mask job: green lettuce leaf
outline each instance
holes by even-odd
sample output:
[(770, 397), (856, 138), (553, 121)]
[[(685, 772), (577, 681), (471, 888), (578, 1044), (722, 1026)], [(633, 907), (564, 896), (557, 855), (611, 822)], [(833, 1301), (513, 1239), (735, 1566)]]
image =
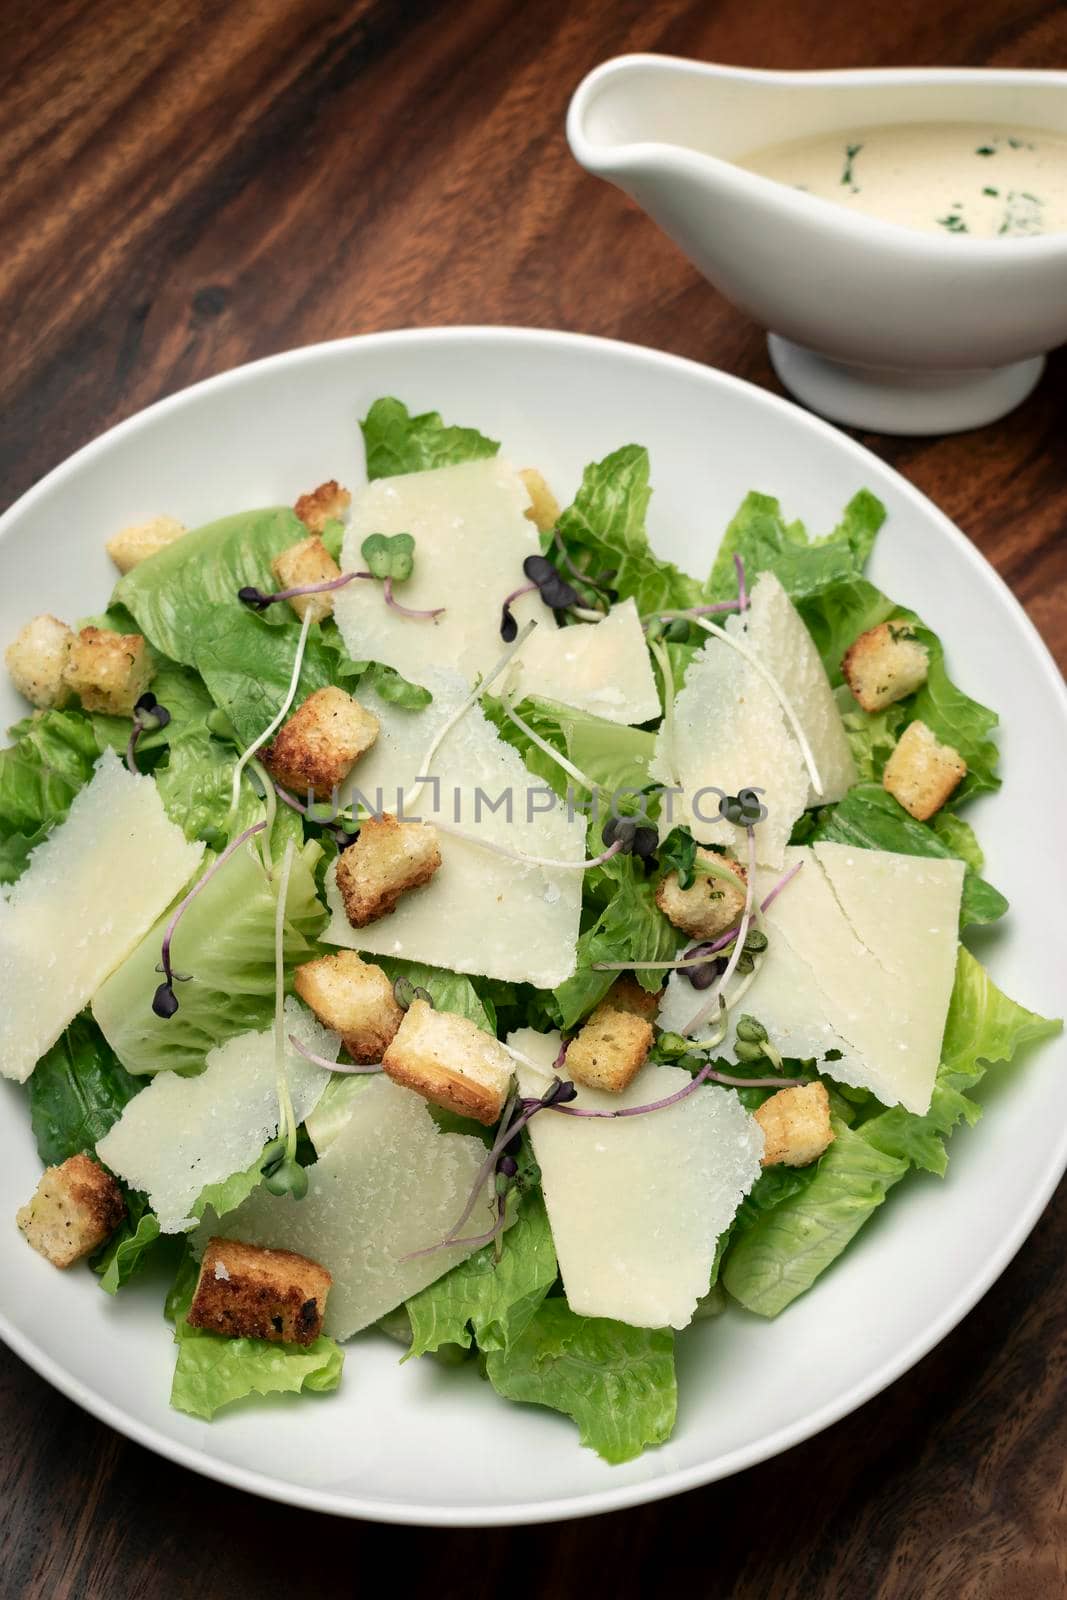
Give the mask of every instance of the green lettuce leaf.
[(727, 529), (707, 584), (708, 597), (714, 601), (733, 598), (737, 595), (736, 555), (743, 559), (749, 587), (763, 570), (772, 570), (795, 602), (840, 583), (847, 583), (862, 571), (886, 514), (884, 506), (868, 491), (860, 490), (849, 503), (838, 527), (825, 537), (810, 540), (801, 522), (785, 523), (777, 499), (753, 491), (747, 496)]
[[(645, 789), (652, 781), (648, 768), (655, 748), (655, 734), (642, 729), (615, 724), (587, 712), (531, 696), (514, 708), (528, 726), (568, 759), (587, 778), (610, 795), (617, 791)], [(505, 715), (501, 702), (487, 697), (481, 704), (503, 739), (519, 751), (530, 771), (550, 784), (563, 797), (571, 786), (578, 800), (587, 799), (582, 787)]]
[(27, 1084), (32, 1127), (40, 1158), (45, 1165), (57, 1165), (79, 1152), (93, 1153), (96, 1145), (118, 1119), (129, 1100), (144, 1086), (143, 1080), (129, 1074), (98, 1027), (86, 1013), (76, 1017), (54, 1046), (41, 1058)]
[(195, 1267), (184, 1266), (168, 1300), (168, 1312), (175, 1320), (174, 1336), (178, 1351), (170, 1399), (174, 1409), (210, 1421), (221, 1408), (252, 1395), (330, 1392), (340, 1385), (345, 1352), (332, 1340), (322, 1335), (307, 1347), (249, 1338), (230, 1339), (189, 1325), (186, 1321), (196, 1277)]
[(537, 1191), (528, 1191), (520, 1197), (515, 1220), (503, 1236), (499, 1262), (490, 1243), (406, 1302), (412, 1331), (411, 1357), (436, 1352), (443, 1344), (470, 1348), (473, 1339), (482, 1351), (507, 1349), (521, 1336), (557, 1278), (556, 1257), (543, 1200)]
[(135, 567), (116, 586), (113, 601), (126, 607), (152, 645), (168, 657), (187, 666), (195, 666), (197, 646), (206, 613), (214, 606), (226, 607), (234, 619), (249, 611), (237, 597), (240, 588), (251, 585), (269, 593), (275, 585), (270, 562), (283, 550), (307, 536), (307, 529), (288, 506), (239, 513), (187, 533), (178, 541)]
[(93, 1268), (100, 1276), (100, 1288), (113, 1296), (154, 1256), (160, 1244), (173, 1249), (174, 1239), (162, 1236), (156, 1215), (149, 1209), (146, 1197), (142, 1194), (128, 1192), (126, 1196), (128, 1216), (119, 1229), (92, 1261)]
[(561, 513), (557, 531), (569, 555), (579, 569), (593, 574), (606, 570), (614, 573), (609, 582), (622, 598), (633, 597), (641, 614), (662, 608), (682, 608), (700, 603), (703, 597), (700, 584), (672, 564), (657, 557), (649, 546), (645, 522), (650, 496), (648, 451), (632, 444), (587, 467), (573, 504)]
[[(595, 920), (580, 933), (577, 950), (577, 969), (573, 976), (554, 990), (550, 1009), (556, 1025), (567, 1031), (605, 996), (620, 972), (593, 970), (597, 962), (672, 961), (682, 936), (662, 914), (655, 902), (655, 881), (645, 877), (642, 865), (630, 855), (619, 855), (596, 872), (597, 881), (587, 884), (587, 896), (600, 902), (594, 904)], [(662, 987), (664, 973), (646, 970), (636, 973), (639, 982), (652, 993)]]
[(425, 964), (393, 957), (378, 956), (375, 960), (392, 980), (406, 976), (414, 986), (425, 988), (430, 994), (436, 1009), (465, 1017), (487, 1032), (495, 1034), (495, 1019), (475, 989), (470, 979), (465, 975)]
[(1010, 1062), (1020, 1048), (1061, 1032), (1062, 1021), (1039, 1016), (1004, 995), (972, 954), (961, 945), (942, 1047), (941, 1059), (929, 1112), (919, 1117), (898, 1106), (881, 1110), (858, 1125), (861, 1136), (881, 1151), (908, 1161), (912, 1165), (942, 1175), (948, 1166), (944, 1140), (960, 1122), (976, 1123), (982, 1108), (968, 1093), (983, 1079), (990, 1063)]
[(774, 1317), (808, 1288), (841, 1253), (909, 1168), (907, 1161), (881, 1151), (835, 1117), (833, 1121), (835, 1141), (815, 1165), (804, 1170), (808, 1181), (757, 1216), (751, 1226), (736, 1228), (722, 1263), (721, 1280), (730, 1295), (751, 1311), (767, 1317)]
[[(160, 1019), (151, 1011), (151, 1000), (159, 979), (157, 968), (167, 913), (99, 989), (93, 1001), (93, 1016), (128, 1071), (142, 1075), (164, 1069), (200, 1071), (208, 1051), (238, 1033), (265, 1028), (272, 1020), (274, 1001), (274, 938), (276, 880), (268, 879), (253, 843), (237, 852), (192, 901), (172, 942), (175, 971), (192, 975), (176, 986), (180, 1010), (169, 1019)], [(285, 953), (286, 972), (315, 953), (311, 941), (325, 922), (325, 913), (316, 896), (314, 874), (320, 848), (311, 842), (293, 857), (286, 908)]]
[[(917, 856), (961, 859), (969, 863), (982, 860), (972, 831), (948, 812), (939, 825), (922, 823), (911, 817), (880, 784), (868, 782), (856, 785), (839, 803), (820, 812), (814, 830), (809, 832), (804, 842), (830, 842)], [(1004, 915), (1008, 908), (1006, 897), (980, 876), (972, 864), (967, 865), (960, 911), (960, 927), (991, 922)]]
[(476, 429), (445, 425), (437, 412), (412, 416), (403, 402), (391, 397), (376, 400), (360, 425), (364, 441), (368, 480), (452, 465), (497, 455), (499, 443), (481, 435)]
[(674, 1426), (677, 1402), (672, 1331), (637, 1328), (606, 1319), (577, 1317), (561, 1297), (544, 1300), (519, 1337), (506, 1349), (491, 1350), (485, 1357), (486, 1373), (497, 1392), (507, 1399), (546, 1406), (570, 1416), (579, 1426), (580, 1441), (612, 1465), (640, 1456), (645, 1447), (666, 1441)]

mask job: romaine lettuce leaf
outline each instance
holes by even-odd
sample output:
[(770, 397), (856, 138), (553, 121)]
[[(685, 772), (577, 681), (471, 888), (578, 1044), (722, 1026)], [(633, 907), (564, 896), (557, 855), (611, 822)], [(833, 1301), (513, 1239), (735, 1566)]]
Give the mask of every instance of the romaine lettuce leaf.
[(773, 1318), (809, 1287), (840, 1254), (883, 1201), (890, 1188), (908, 1172), (908, 1161), (877, 1149), (856, 1132), (834, 1118), (835, 1141), (811, 1169), (807, 1183), (755, 1217), (750, 1227), (736, 1227), (721, 1267), (721, 1281), (730, 1295), (751, 1311)]
[(785, 523), (777, 499), (751, 491), (727, 528), (707, 585), (708, 597), (714, 601), (734, 598), (738, 592), (734, 556), (742, 557), (749, 587), (763, 570), (772, 570), (796, 603), (833, 585), (847, 583), (862, 571), (886, 514), (883, 504), (867, 490), (860, 490), (849, 503), (837, 528), (824, 537), (810, 540), (801, 522)]
[(127, 1193), (128, 1216), (119, 1229), (92, 1261), (93, 1268), (100, 1276), (100, 1287), (113, 1296), (140, 1270), (159, 1247), (173, 1248), (174, 1239), (164, 1240), (155, 1214), (149, 1209), (146, 1197), (138, 1193)]
[(215, 605), (226, 606), (235, 619), (248, 611), (236, 595), (244, 585), (270, 592), (275, 585), (270, 562), (283, 550), (307, 537), (307, 529), (288, 506), (238, 513), (187, 533), (178, 541), (135, 567), (115, 587), (113, 602), (126, 606), (153, 647), (186, 666), (195, 666), (197, 645), (207, 611)]
[(435, 1352), (444, 1344), (470, 1348), (473, 1338), (482, 1352), (508, 1348), (523, 1332), (557, 1278), (556, 1257), (543, 1200), (538, 1192), (528, 1191), (519, 1198), (516, 1218), (502, 1237), (499, 1262), (493, 1244), (487, 1245), (406, 1302), (412, 1331), (411, 1356)]
[(345, 1353), (334, 1341), (321, 1334), (309, 1347), (248, 1338), (231, 1339), (187, 1325), (186, 1319), (196, 1281), (196, 1270), (184, 1264), (168, 1302), (168, 1313), (175, 1318), (174, 1337), (178, 1350), (170, 1399), (173, 1408), (209, 1421), (223, 1407), (250, 1396), (283, 1393), (321, 1393), (335, 1390), (340, 1383)]
[[(252, 841), (247, 849), (238, 850), (189, 905), (173, 941), (174, 970), (192, 975), (175, 986), (180, 1010), (167, 1020), (153, 1014), (150, 1003), (159, 979), (157, 970), (167, 913), (101, 987), (93, 1001), (93, 1016), (128, 1071), (140, 1075), (164, 1069), (200, 1071), (208, 1051), (236, 1034), (267, 1027), (274, 1012), (274, 935), (276, 882), (268, 879)], [(320, 931), (326, 915), (315, 894), (314, 871), (320, 848), (311, 842), (294, 856), (288, 891), (285, 942), (286, 973), (313, 954), (312, 938)]]
[(414, 986), (428, 989), (436, 1009), (465, 1017), (487, 1032), (495, 1034), (495, 1020), (466, 975), (421, 963), (393, 957), (378, 956), (375, 960), (392, 980), (406, 976)]
[[(598, 882), (588, 887), (588, 898), (598, 897), (600, 914), (580, 933), (577, 950), (577, 969), (573, 976), (553, 991), (551, 1009), (557, 1025), (566, 1031), (602, 999), (620, 972), (593, 970), (597, 962), (672, 961), (682, 937), (655, 904), (655, 881), (645, 876), (642, 864), (629, 855), (619, 855), (597, 870)], [(642, 985), (652, 993), (661, 988), (666, 976), (663, 971), (647, 970), (635, 974)]]
[(636, 1458), (646, 1446), (665, 1442), (674, 1427), (677, 1403), (673, 1332), (636, 1328), (618, 1322), (576, 1316), (561, 1297), (544, 1300), (519, 1337), (506, 1349), (491, 1350), (485, 1357), (486, 1373), (497, 1392), (506, 1398), (545, 1406), (569, 1415), (578, 1424), (581, 1443), (595, 1450), (606, 1461), (615, 1465)]
[(77, 1153), (93, 1153), (96, 1145), (118, 1119), (129, 1100), (144, 1086), (143, 1081), (127, 1072), (99, 1028), (86, 1013), (76, 1017), (53, 1047), (41, 1058), (28, 1082), (31, 1122), (39, 1156), (45, 1165), (58, 1165)]
[[(652, 782), (648, 769), (655, 747), (655, 735), (643, 729), (615, 724), (587, 712), (531, 696), (515, 707), (516, 711), (533, 730), (570, 760), (584, 775), (610, 795), (617, 791), (643, 789)], [(570, 786), (580, 801), (587, 798), (581, 787), (504, 714), (501, 702), (487, 697), (481, 704), (503, 739), (519, 751), (530, 771), (550, 784), (563, 797)]]
[(444, 425), (438, 412), (430, 412), (412, 416), (403, 402), (391, 397), (376, 400), (360, 425), (364, 440), (368, 480), (457, 464), (496, 455), (500, 444), (483, 436), (476, 429)]
[(641, 614), (664, 608), (684, 608), (701, 602), (702, 585), (670, 563), (657, 557), (650, 548), (644, 523), (650, 498), (648, 451), (642, 447), (630, 444), (586, 468), (574, 503), (560, 514), (557, 531), (570, 557), (580, 569), (594, 575), (605, 570), (611, 572), (610, 585), (623, 598), (633, 597)]
[(931, 825), (912, 818), (880, 784), (869, 782), (856, 785), (840, 802), (819, 812), (814, 828), (807, 833), (804, 842), (830, 842), (917, 856), (963, 859), (967, 864), (960, 913), (961, 927), (992, 922), (1006, 913), (1009, 904), (1002, 894), (981, 877), (971, 863), (982, 858), (972, 831), (950, 813), (939, 814), (940, 820)]

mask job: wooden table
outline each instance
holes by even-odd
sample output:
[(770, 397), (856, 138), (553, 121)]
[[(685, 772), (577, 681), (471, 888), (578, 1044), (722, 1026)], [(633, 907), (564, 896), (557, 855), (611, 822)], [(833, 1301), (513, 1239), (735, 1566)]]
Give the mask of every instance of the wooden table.
[[(4, 498), (13, 498), (86, 440), (164, 394), (248, 359), (316, 340), (404, 325), (471, 322), (536, 324), (619, 337), (696, 357), (774, 389), (762, 332), (715, 295), (635, 207), (572, 163), (562, 135), (567, 98), (591, 65), (620, 51), (653, 50), (771, 68), (872, 64), (1062, 65), (1067, 55), (1067, 11), (1048, 0), (904, 0), (861, 7), (851, 0), (577, 0), (361, 0), (347, 5), (315, 0), (57, 0), (0, 4), (0, 239), (6, 327), (1, 372)], [(382, 1583), (433, 1596), (656, 1595), (674, 1590), (747, 1597), (1053, 1597), (1067, 1588), (1067, 1420), (1063, 1369), (1067, 1208), (1061, 1195), (993, 1291), (937, 1351), (858, 1414), (775, 1462), (663, 1505), (552, 1529), (437, 1533), (348, 1524), (269, 1505), (181, 1472), (83, 1415), (7, 1354), (0, 1361), (0, 1422), (4, 1471), (0, 1596), (330, 1597)], [(1067, 459), (1063, 427), (1067, 364), (1061, 351), (1031, 401), (1001, 425), (943, 440), (864, 439), (929, 494), (975, 541), (1019, 595), (1063, 664), (1067, 656)]]

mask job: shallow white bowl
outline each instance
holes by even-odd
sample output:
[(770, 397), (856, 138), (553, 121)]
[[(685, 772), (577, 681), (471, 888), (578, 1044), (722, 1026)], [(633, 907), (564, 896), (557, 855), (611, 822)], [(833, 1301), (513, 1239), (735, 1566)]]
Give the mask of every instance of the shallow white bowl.
[[(45, 608), (71, 619), (100, 607), (114, 579), (102, 543), (119, 526), (165, 510), (192, 524), (241, 507), (288, 501), (329, 476), (353, 484), (363, 472), (357, 420), (382, 393), (492, 433), (518, 465), (537, 464), (565, 500), (587, 461), (633, 439), (650, 446), (656, 488), (650, 524), (657, 549), (699, 573), (707, 569), (727, 519), (750, 487), (773, 493), (815, 533), (830, 529), (847, 499), (864, 484), (884, 499), (890, 514), (872, 565), (872, 578), (942, 632), (956, 678), (1003, 713), (1004, 791), (971, 809), (988, 852), (988, 874), (1014, 901), (1008, 922), (976, 945), (1008, 992), (1046, 1013), (1058, 1010), (1067, 963), (1067, 861), (1056, 822), (1067, 783), (1067, 699), (1060, 676), (1020, 606), (969, 543), (926, 499), (866, 451), (799, 409), (725, 375), (653, 351), (576, 336), (523, 330), (449, 329), (376, 335), (294, 352), (228, 373), (158, 404), (87, 447), (35, 488), (0, 521), (0, 641)], [(587, 1514), (640, 1503), (725, 1476), (787, 1448), (849, 1412), (909, 1368), (959, 1320), (996, 1278), (1032, 1227), (1067, 1162), (1067, 1050), (1059, 1039), (1014, 1068), (994, 1072), (988, 1117), (955, 1138), (947, 1180), (916, 1177), (903, 1184), (837, 1267), (774, 1324), (734, 1311), (679, 1338), (680, 1411), (674, 1440), (624, 1468), (609, 1468), (579, 1446), (573, 1425), (550, 1412), (500, 1401), (469, 1366), (457, 1373), (427, 1360), (398, 1366), (397, 1347), (373, 1335), (352, 1342), (339, 1395), (239, 1410), (208, 1427), (167, 1408), (173, 1352), (157, 1282), (133, 1285), (112, 1302), (83, 1270), (61, 1275), (25, 1246), (11, 1219), (40, 1176), (21, 1088), (0, 1085), (0, 1330), (14, 1350), (72, 1399), (139, 1442), (208, 1475), (276, 1499), (347, 1515), (438, 1525), (513, 1523)], [(5, 683), (0, 705), (7, 721), (23, 710)]]

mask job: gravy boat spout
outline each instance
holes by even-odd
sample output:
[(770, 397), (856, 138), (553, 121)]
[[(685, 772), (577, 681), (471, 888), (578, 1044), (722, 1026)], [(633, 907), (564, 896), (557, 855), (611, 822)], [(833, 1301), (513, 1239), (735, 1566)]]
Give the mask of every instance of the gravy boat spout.
[(943, 236), (871, 217), (736, 165), (762, 147), (841, 131), (905, 123), (976, 123), (1033, 127), (1067, 137), (1067, 73), (987, 70), (893, 69), (795, 73), (754, 71), (651, 55), (634, 55), (608, 61), (585, 78), (572, 99), (566, 124), (571, 150), (583, 168), (621, 188), (663, 228), (715, 287), (768, 329), (771, 358), (784, 384), (816, 411), (853, 425), (900, 433), (950, 432), (995, 420), (1026, 398), (1041, 374), (1045, 352), (1067, 339), (1067, 232), (1009, 239)]

